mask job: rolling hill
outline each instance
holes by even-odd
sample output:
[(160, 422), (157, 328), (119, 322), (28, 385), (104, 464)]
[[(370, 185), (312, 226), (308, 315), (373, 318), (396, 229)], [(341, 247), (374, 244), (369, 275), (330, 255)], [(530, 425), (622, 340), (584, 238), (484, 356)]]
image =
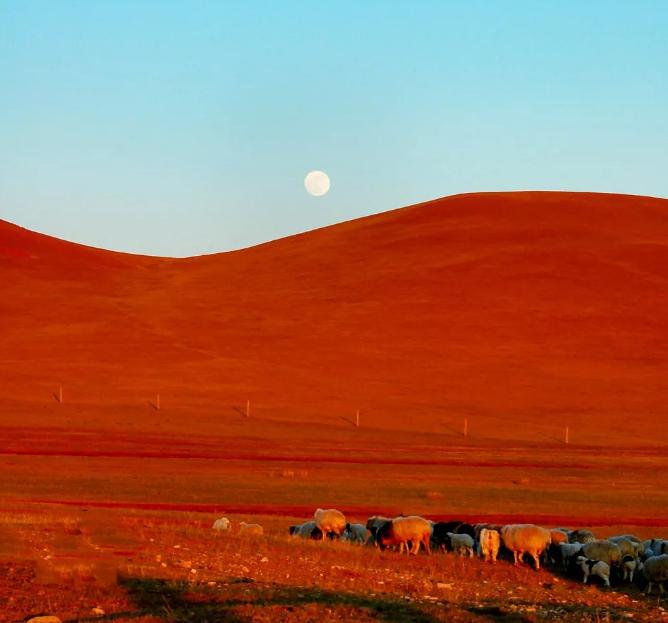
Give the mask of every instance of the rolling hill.
[[(634, 196), (555, 192), (516, 192), (452, 196), (281, 239), (244, 250), (183, 259), (145, 257), (95, 249), (31, 232), (0, 220), (0, 415), (5, 426), (154, 431), (158, 420), (163, 431), (247, 435), (240, 413), (251, 399), (255, 435), (289, 434), (303, 424), (325, 440), (339, 428), (350, 429), (356, 408), (361, 410), (363, 429), (421, 435), (458, 435), (466, 416), (472, 437), (556, 444), (569, 424), (574, 442), (583, 444), (650, 445), (668, 442), (668, 200)], [(66, 403), (59, 405), (53, 394), (62, 383)], [(160, 414), (149, 405), (161, 396)]]

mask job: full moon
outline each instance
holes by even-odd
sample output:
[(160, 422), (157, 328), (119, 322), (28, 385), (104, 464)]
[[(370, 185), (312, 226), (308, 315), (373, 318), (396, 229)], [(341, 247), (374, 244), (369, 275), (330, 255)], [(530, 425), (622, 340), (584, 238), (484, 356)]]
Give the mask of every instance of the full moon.
[(327, 174), (322, 171), (314, 170), (307, 174), (304, 180), (304, 185), (307, 192), (314, 196), (323, 196), (330, 190), (330, 180)]

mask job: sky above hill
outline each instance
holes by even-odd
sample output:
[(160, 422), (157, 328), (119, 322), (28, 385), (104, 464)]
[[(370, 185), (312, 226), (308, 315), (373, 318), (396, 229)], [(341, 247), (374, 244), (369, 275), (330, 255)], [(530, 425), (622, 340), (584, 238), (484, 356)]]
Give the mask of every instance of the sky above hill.
[[(662, 1), (469, 1), (195, 2), (116, 0), (112, 2), (0, 0), (0, 217), (32, 229), (82, 243), (131, 252), (181, 256), (239, 248), (313, 228), (454, 193), (522, 189), (580, 190), (668, 196), (668, 3)], [(321, 198), (306, 194), (302, 180), (314, 168), (329, 173), (332, 189)]]

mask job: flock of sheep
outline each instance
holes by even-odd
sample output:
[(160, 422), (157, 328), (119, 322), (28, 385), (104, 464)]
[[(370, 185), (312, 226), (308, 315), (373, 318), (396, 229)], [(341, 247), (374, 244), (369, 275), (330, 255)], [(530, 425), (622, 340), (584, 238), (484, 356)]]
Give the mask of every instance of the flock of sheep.
[[(337, 539), (353, 543), (376, 546), (381, 549), (396, 548), (400, 553), (417, 554), (422, 547), (428, 554), (433, 549), (453, 552), (459, 555), (472, 557), (476, 554), (484, 559), (495, 563), (498, 557), (512, 558), (515, 565), (522, 563), (526, 554), (531, 557), (537, 570), (542, 561), (573, 575), (580, 575), (586, 584), (590, 577), (597, 577), (609, 588), (611, 577), (623, 582), (643, 581), (647, 583), (646, 591), (649, 595), (654, 584), (658, 585), (660, 594), (664, 593), (664, 584), (668, 579), (668, 540), (658, 539), (642, 540), (630, 534), (597, 539), (590, 530), (561, 528), (549, 529), (531, 524), (512, 524), (503, 526), (487, 524), (470, 524), (462, 521), (434, 522), (419, 516), (401, 516), (393, 518), (372, 515), (365, 524), (347, 522), (343, 513), (335, 509), (316, 509), (312, 520), (289, 528), (290, 535), (296, 538), (319, 540)], [(261, 525), (240, 523), (240, 533), (257, 536), (264, 534)], [(223, 531), (230, 530), (231, 524), (227, 518), (220, 518), (214, 524), (212, 528)]]

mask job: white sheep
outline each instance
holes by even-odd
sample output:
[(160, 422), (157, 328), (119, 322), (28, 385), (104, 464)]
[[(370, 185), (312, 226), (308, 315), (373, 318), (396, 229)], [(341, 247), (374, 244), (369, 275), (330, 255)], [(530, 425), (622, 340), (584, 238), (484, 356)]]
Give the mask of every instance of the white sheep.
[(474, 541), (471, 535), (448, 532), (447, 535), (453, 552), (461, 556), (466, 554), (470, 557), (474, 557)]
[(527, 553), (533, 558), (537, 571), (540, 567), (540, 556), (551, 543), (551, 535), (549, 530), (532, 524), (511, 524), (503, 527), (501, 532), (501, 536), (505, 547), (513, 553), (514, 557), (514, 564), (517, 565), (521, 562), (524, 554)]
[(573, 558), (580, 553), (583, 547), (583, 544), (578, 542), (579, 543), (562, 543), (558, 545), (559, 558), (561, 559), (564, 569), (568, 568), (569, 561), (573, 559)]
[(616, 545), (619, 549), (622, 557), (629, 555), (635, 558), (639, 555), (641, 546), (640, 542), (631, 540), (625, 536), (608, 537), (608, 540)]
[(648, 585), (645, 592), (649, 595), (653, 584), (658, 584), (660, 593), (662, 596), (664, 592), (663, 582), (668, 581), (668, 553), (648, 558), (642, 566), (642, 572), (644, 577), (647, 581)]
[(362, 524), (358, 523), (347, 523), (342, 536), (342, 539), (351, 543), (356, 543), (365, 544), (368, 542), (371, 535), (370, 531)]
[(484, 561), (489, 561), (496, 562), (500, 545), (500, 533), (496, 530), (486, 528), (482, 528), (479, 533), (479, 541), (478, 552), (479, 556), (484, 557)]
[(318, 528), (322, 531), (322, 541), (328, 538), (330, 534), (333, 534), (340, 538), (346, 526), (346, 519), (343, 513), (335, 509), (319, 509), (314, 512), (314, 519)]
[(214, 521), (212, 528), (217, 531), (224, 532), (230, 530), (231, 524), (230, 520), (226, 517), (222, 517)]
[(240, 522), (239, 529), (240, 534), (244, 536), (259, 536), (263, 535), (263, 527), (256, 523), (252, 523)]
[(584, 576), (583, 583), (587, 583), (590, 575), (596, 575), (602, 579), (606, 587), (610, 587), (610, 582), (609, 578), (610, 574), (610, 567), (606, 562), (597, 560), (591, 560), (584, 556), (578, 556), (576, 562), (583, 572)]
[[(389, 522), (382, 524), (376, 532), (376, 540), (379, 546), (383, 549), (387, 546), (398, 545), (401, 554), (405, 548), (408, 554), (412, 553), (417, 554), (422, 543), (427, 552), (430, 553), (430, 543), (432, 532), (432, 526), (430, 522), (423, 518), (418, 516), (409, 516), (407, 517), (398, 517), (393, 519)], [(412, 544), (412, 548), (407, 547), (409, 542)]]
[(599, 540), (583, 544), (582, 553), (586, 558), (593, 560), (599, 560), (605, 562), (610, 566), (618, 565), (620, 563), (622, 555), (618, 545), (607, 540)]
[(623, 573), (623, 581), (633, 582), (634, 574), (637, 568), (638, 564), (638, 560), (633, 556), (628, 554), (624, 554), (622, 558), (621, 562)]

